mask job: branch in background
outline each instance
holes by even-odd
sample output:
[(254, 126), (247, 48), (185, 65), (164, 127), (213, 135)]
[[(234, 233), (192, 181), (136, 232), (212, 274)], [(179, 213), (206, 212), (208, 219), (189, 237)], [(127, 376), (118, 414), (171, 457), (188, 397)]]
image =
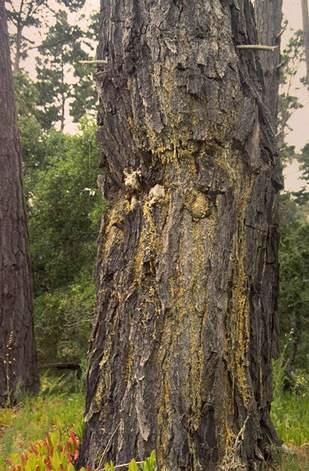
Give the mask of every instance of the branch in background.
[(82, 60), (78, 61), (78, 63), (83, 64), (107, 64), (108, 62), (108, 60), (106, 59), (101, 59), (103, 60), (96, 59), (98, 60)]
[(272, 46), (256, 44), (254, 46), (254, 44), (252, 45), (239, 45), (235, 47), (238, 49), (251, 49), (269, 51), (274, 51), (280, 46)]

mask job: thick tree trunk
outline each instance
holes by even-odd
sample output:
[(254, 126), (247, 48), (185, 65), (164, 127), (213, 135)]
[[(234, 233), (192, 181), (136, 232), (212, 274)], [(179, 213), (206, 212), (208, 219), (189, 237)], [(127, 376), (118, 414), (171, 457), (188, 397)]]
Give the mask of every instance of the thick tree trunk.
[(32, 312), (32, 287), (25, 211), (22, 188), (19, 138), (17, 129), (14, 97), (4, 0), (0, 0), (0, 169), (0, 315), (0, 406), (10, 405), (16, 402), (19, 394), (25, 391), (36, 392), (38, 388), (38, 377), (33, 335)]
[(155, 448), (160, 469), (171, 471), (229, 469), (254, 469), (270, 457), (270, 448), (277, 440), (269, 415), (272, 396), (271, 361), (278, 348), (277, 322), (277, 195), (281, 181), (272, 123), (263, 101), (264, 79), (257, 51), (237, 49), (237, 45), (258, 43), (253, 8), (249, 1), (193, 0), (189, 2), (177, 1), (103, 0), (102, 5), (99, 57), (109, 62), (97, 72), (100, 99), (99, 136), (104, 154), (105, 175), (98, 180), (110, 205), (102, 223), (97, 267), (98, 310), (96, 323), (91, 342), (87, 388), (86, 427), (80, 462), (96, 466), (112, 458), (118, 465), (134, 457), (142, 459)]

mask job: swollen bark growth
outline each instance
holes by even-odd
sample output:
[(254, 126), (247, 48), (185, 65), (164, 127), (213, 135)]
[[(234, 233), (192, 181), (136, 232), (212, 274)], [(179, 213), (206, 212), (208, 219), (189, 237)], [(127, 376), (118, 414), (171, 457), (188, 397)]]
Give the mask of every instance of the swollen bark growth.
[(250, 1), (194, 0), (189, 1), (103, 0), (102, 5), (99, 59), (107, 59), (107, 65), (100, 66), (97, 75), (100, 99), (99, 125), (103, 153), (104, 176), (99, 178), (100, 185), (110, 205), (103, 221), (99, 243), (97, 280), (98, 298), (97, 319), (91, 342), (87, 388), (86, 427), (80, 462), (98, 465), (110, 459), (120, 464), (134, 457), (142, 459), (155, 448), (160, 469), (171, 471), (229, 469), (252, 469), (269, 458), (271, 447), (277, 440), (269, 415), (272, 395), (271, 360), (277, 349), (277, 195), (281, 182), (271, 117), (264, 103), (265, 94), (263, 72), (257, 51), (237, 49), (238, 44), (258, 44), (253, 9)]
[(19, 394), (25, 391), (30, 392), (36, 392), (38, 388), (38, 378), (33, 335), (32, 312), (32, 288), (25, 211), (22, 188), (19, 138), (17, 129), (14, 97), (6, 20), (4, 4), (4, 0), (0, 0), (0, 335), (0, 407), (15, 404)]

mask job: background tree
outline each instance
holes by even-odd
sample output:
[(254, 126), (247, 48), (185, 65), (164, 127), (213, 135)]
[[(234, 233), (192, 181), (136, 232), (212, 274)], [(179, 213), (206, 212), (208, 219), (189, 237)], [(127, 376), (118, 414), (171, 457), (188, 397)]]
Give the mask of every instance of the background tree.
[[(15, 73), (19, 71), (21, 67), (21, 60), (26, 58), (30, 50), (37, 46), (30, 38), (29, 29), (32, 28), (41, 28), (44, 24), (44, 20), (48, 14), (54, 14), (56, 9), (57, 1), (52, 2), (49, 0), (6, 0), (8, 12), (8, 18), (13, 30), (11, 37), (12, 44), (15, 51), (14, 66), (14, 71)], [(57, 2), (66, 7), (71, 11), (75, 11), (81, 8), (84, 4), (85, 0), (63, 0)]]
[(309, 86), (309, 15), (308, 4), (308, 0), (301, 0), (302, 13), (303, 25), (303, 34), (305, 50), (306, 64), (306, 72), (307, 86)]
[(0, 0), (0, 7), (0, 152), (0, 162), (1, 166), (0, 181), (0, 321), (1, 328), (0, 341), (0, 406), (15, 404), (21, 392), (38, 392), (38, 379), (32, 319), (32, 280), (28, 250), (28, 238), (22, 184), (22, 178), (19, 139), (16, 121), (15, 104), (9, 51), (9, 47), (4, 0)]
[(270, 117), (274, 131), (277, 132), (278, 120), (278, 87), (280, 75), (280, 40), (282, 32), (282, 0), (254, 0), (257, 25), (257, 32), (260, 44), (277, 47), (272, 54), (264, 51), (260, 51), (260, 59), (263, 70), (264, 80), (264, 100), (268, 107)]
[(81, 47), (81, 43), (82, 31), (78, 25), (69, 25), (67, 13), (61, 10), (56, 13), (56, 24), (51, 26), (42, 44), (39, 48), (40, 56), (37, 61), (37, 72), (39, 96), (39, 101), (38, 103), (41, 108), (41, 121), (44, 121), (44, 128), (49, 129), (51, 125), (59, 121), (61, 130), (64, 129), (66, 110), (66, 104), (71, 95), (72, 85), (68, 79), (69, 67), (76, 60), (84, 56)]
[[(70, 114), (73, 118), (74, 122), (78, 122), (85, 113), (95, 113), (97, 110), (97, 103), (98, 99), (95, 84), (94, 75), (95, 69), (91, 66), (82, 64), (78, 61), (75, 61), (74, 65), (74, 76), (77, 80), (72, 89), (72, 100), (70, 104)], [(95, 13), (90, 16), (87, 27), (85, 26), (82, 45), (83, 47), (83, 51), (80, 55), (80, 60), (95, 55), (94, 52), (95, 46), (98, 40), (99, 24), (99, 13)]]
[[(267, 460), (277, 439), (269, 415), (271, 398), (271, 359), (278, 351), (277, 286), (277, 195), (281, 182), (271, 116), (263, 101), (268, 92), (263, 90), (264, 78), (256, 51), (240, 50), (239, 46), (258, 43), (252, 2), (201, 2), (197, 0), (180, 4), (166, 0), (163, 4), (127, 1), (123, 2), (102, 1), (99, 58), (108, 60), (98, 71), (100, 106), (99, 120), (105, 175), (102, 184), (109, 206), (100, 235), (97, 278), (98, 310), (91, 342), (87, 386), (86, 426), (80, 462), (99, 465), (110, 459), (121, 463), (133, 456), (142, 458), (156, 448), (159, 468), (170, 470), (203, 470), (216, 466), (252, 469), (259, 460)], [(272, 46), (279, 32), (270, 21)], [(275, 76), (271, 90), (276, 93), (279, 80)]]
[[(26, 72), (21, 70), (15, 74), (15, 85), (19, 126), (21, 131), (21, 139), (26, 199), (27, 205), (33, 262), (34, 284), (34, 315), (39, 363), (72, 362), (78, 364), (84, 361), (95, 302), (94, 267), (96, 250), (95, 245), (103, 203), (96, 190), (97, 164), (96, 127), (93, 121), (84, 115), (96, 101), (95, 87), (91, 75), (94, 67), (83, 66), (76, 61), (91, 53), (96, 32), (97, 16), (80, 22), (84, 30), (89, 23), (87, 31), (77, 31), (83, 47), (83, 55), (71, 60), (72, 64), (65, 66), (65, 73), (71, 72), (65, 81), (72, 94), (70, 105), (74, 106), (75, 119), (80, 121), (80, 131), (74, 136), (70, 136), (51, 127), (50, 116), (45, 116), (40, 105), (40, 91), (36, 77), (30, 78)], [(59, 49), (73, 41), (71, 32), (75, 32), (74, 27), (65, 21), (65, 29), (61, 35), (59, 25), (57, 35)], [(72, 73), (75, 68), (79, 69), (76, 73), (77, 79), (81, 74), (83, 79), (72, 91), (72, 83), (76, 80)], [(54, 100), (55, 114), (61, 115), (61, 105)], [(68, 52), (68, 62), (71, 50), (69, 45)], [(87, 77), (91, 78), (91, 82), (87, 83)], [(53, 84), (47, 84), (51, 90)], [(59, 331), (59, 323), (63, 327)], [(80, 110), (76, 105), (77, 100)]]
[[(38, 104), (41, 110), (40, 115), (40, 120), (45, 130), (48, 129), (57, 122), (60, 122), (60, 129), (64, 130), (65, 119), (68, 114), (67, 104), (72, 101), (72, 114), (76, 122), (88, 111), (93, 108), (96, 101), (96, 93), (93, 81), (88, 68), (79, 64), (79, 61), (88, 57), (88, 51), (92, 49), (92, 44), (88, 42), (86, 33), (77, 25), (73, 25), (69, 23), (67, 13), (61, 9), (55, 14), (56, 18), (56, 23), (49, 30), (39, 49), (40, 55), (37, 60), (37, 86), (39, 95)], [(74, 88), (72, 79), (73, 71), (77, 80), (77, 84)], [(88, 50), (85, 50), (85, 45)]]

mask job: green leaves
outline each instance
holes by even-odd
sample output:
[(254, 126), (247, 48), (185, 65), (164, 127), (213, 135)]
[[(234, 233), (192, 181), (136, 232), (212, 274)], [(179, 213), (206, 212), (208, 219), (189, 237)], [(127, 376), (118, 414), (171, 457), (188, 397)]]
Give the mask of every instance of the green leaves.
[(309, 225), (306, 216), (302, 210), (291, 197), (285, 194), (282, 198), (281, 213), (281, 239), (279, 256), (280, 264), (280, 277), (281, 285), (279, 303), (281, 323), (282, 343), (285, 347), (284, 354), (285, 373), (292, 379), (293, 373), (297, 368), (302, 368), (307, 362), (309, 352), (308, 348), (309, 342), (308, 330), (309, 292), (308, 282), (309, 278)]
[(115, 471), (115, 467), (111, 461), (110, 463), (106, 463), (104, 466), (104, 471)]
[(40, 359), (46, 361), (66, 360), (79, 362), (86, 354), (88, 337), (94, 312), (95, 298), (94, 272), (95, 268), (96, 242), (101, 216), (104, 209), (104, 202), (96, 186), (99, 156), (96, 141), (96, 125), (93, 119), (85, 118), (81, 120), (80, 131), (76, 136), (70, 136), (55, 130), (44, 133), (35, 118), (27, 117), (22, 122), (22, 146), (25, 164), (25, 185), (35, 289), (34, 312), (38, 351)]
[(116, 471), (117, 469), (121, 469), (129, 471), (156, 471), (156, 460), (155, 451), (152, 451), (150, 456), (142, 462), (138, 462), (134, 459), (131, 460), (130, 463), (125, 465), (119, 464), (115, 466), (112, 462), (108, 463), (106, 463), (104, 467), (104, 471)]
[(299, 191), (292, 194), (296, 197), (296, 202), (300, 205), (304, 205), (309, 202), (309, 143), (307, 143), (301, 151), (300, 153), (296, 154), (295, 158), (296, 157), (300, 165), (301, 178), (304, 184), (303, 188)]
[(142, 470), (145, 471), (155, 471), (156, 469), (156, 458), (155, 451), (152, 451), (152, 452), (149, 458), (147, 458), (144, 462)]

